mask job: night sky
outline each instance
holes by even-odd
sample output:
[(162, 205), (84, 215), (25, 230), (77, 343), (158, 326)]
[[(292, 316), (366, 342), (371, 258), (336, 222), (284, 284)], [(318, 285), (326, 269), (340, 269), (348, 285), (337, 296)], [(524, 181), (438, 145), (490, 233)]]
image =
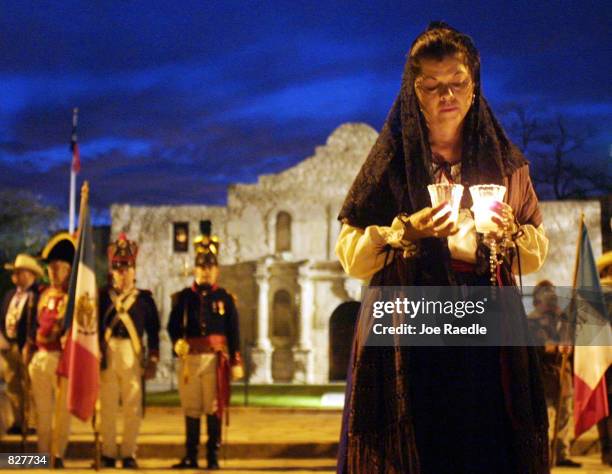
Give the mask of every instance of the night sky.
[(487, 2), (435, 1), (422, 2), (244, 1), (79, 1), (46, 2), (2, 1), (0, 21), (0, 186), (30, 190), (63, 210), (67, 209), (70, 154), (71, 108), (80, 108), (79, 137), (83, 170), (78, 180), (88, 179), (98, 223), (108, 219), (108, 206), (116, 201), (136, 204), (225, 203), (227, 184), (254, 181), (259, 174), (281, 171), (305, 158), (338, 126), (345, 122), (365, 122), (379, 130), (398, 90), (406, 53), (413, 39), (433, 19), (442, 19), (473, 37), (481, 53), (484, 93), (498, 111), (512, 102), (525, 105), (541, 114), (561, 114), (571, 122), (592, 125), (596, 131), (585, 152), (591, 157), (609, 159), (612, 140), (611, 43), (612, 1)]

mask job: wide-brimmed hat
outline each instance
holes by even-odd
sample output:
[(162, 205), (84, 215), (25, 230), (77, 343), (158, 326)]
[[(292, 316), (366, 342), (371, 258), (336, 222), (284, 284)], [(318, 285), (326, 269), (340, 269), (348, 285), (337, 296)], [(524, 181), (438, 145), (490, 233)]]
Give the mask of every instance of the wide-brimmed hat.
[(596, 263), (598, 272), (600, 273), (607, 267), (611, 265), (612, 265), (612, 251), (608, 251), (602, 255), (598, 258)]
[(13, 263), (4, 264), (4, 268), (10, 271), (20, 270), (21, 269), (30, 271), (39, 277), (41, 277), (44, 275), (44, 271), (35, 258), (27, 254), (18, 254)]
[(60, 232), (51, 238), (43, 250), (41, 256), (48, 263), (55, 260), (63, 261), (72, 265), (76, 251), (76, 245), (75, 238), (67, 232)]

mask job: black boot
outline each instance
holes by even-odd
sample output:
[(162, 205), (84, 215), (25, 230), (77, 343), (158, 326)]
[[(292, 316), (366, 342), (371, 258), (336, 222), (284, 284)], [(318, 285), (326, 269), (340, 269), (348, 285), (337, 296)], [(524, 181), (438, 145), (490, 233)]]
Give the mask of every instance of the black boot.
[(218, 453), (221, 443), (221, 420), (215, 415), (207, 415), (207, 424), (208, 440), (206, 444), (207, 454), (207, 468), (211, 470), (221, 469), (218, 462)]
[(138, 469), (138, 464), (135, 458), (133, 457), (126, 457), (122, 459), (122, 467), (125, 469), (131, 469), (133, 470)]
[(186, 445), (186, 454), (180, 462), (172, 466), (172, 468), (181, 469), (194, 469), (198, 468), (198, 448), (200, 440), (200, 418), (185, 417)]
[(601, 447), (601, 458), (604, 465), (612, 465), (612, 416), (608, 416), (597, 423)]
[[(116, 462), (115, 458), (103, 455), (101, 455), (100, 460), (100, 467), (103, 468), (115, 468), (116, 466)], [(91, 466), (91, 467), (95, 469), (96, 465), (95, 461), (94, 461)]]

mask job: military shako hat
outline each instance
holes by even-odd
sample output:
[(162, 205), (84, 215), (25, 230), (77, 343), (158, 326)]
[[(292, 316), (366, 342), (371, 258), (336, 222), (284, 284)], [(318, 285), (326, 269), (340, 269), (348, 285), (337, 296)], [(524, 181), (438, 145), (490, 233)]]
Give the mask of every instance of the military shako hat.
[(208, 266), (218, 266), (218, 260), (219, 240), (217, 236), (211, 235), (211, 228), (212, 226), (210, 221), (203, 221), (200, 226), (201, 235), (200, 235), (194, 239), (194, 248), (196, 253), (195, 262), (195, 266), (203, 267)]
[(111, 269), (117, 269), (129, 267), (134, 267), (136, 263), (136, 259), (138, 251), (138, 245), (133, 241), (128, 240), (126, 234), (122, 232), (119, 235), (116, 241), (110, 244), (108, 248), (108, 258)]

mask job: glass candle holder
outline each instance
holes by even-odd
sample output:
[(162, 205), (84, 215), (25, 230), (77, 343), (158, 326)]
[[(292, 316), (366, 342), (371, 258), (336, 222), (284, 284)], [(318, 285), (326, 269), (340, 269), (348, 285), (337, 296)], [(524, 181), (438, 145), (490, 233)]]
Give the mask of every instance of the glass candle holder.
[(474, 185), (469, 188), (473, 201), (473, 208), (476, 231), (484, 234), (498, 230), (497, 224), (491, 219), (498, 214), (491, 210), (497, 202), (502, 202), (506, 192), (506, 187), (501, 185)]
[(449, 221), (456, 225), (458, 220), (458, 215), (464, 188), (461, 184), (439, 183), (441, 184), (432, 184), (427, 186), (428, 191), (432, 202), (432, 207), (435, 207), (443, 202), (447, 201), (448, 203), (435, 217), (442, 215), (450, 211)]

